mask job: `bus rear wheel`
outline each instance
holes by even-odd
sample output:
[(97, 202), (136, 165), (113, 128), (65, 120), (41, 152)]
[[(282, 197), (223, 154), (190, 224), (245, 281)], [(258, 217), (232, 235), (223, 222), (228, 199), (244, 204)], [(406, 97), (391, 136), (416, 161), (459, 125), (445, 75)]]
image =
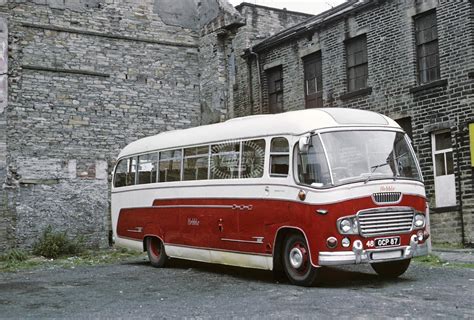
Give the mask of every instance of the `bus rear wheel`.
[(371, 266), (378, 275), (384, 278), (394, 279), (400, 276), (408, 269), (411, 259), (406, 259), (404, 260), (392, 261), (390, 262), (372, 263)]
[(311, 286), (317, 283), (319, 272), (318, 268), (313, 267), (311, 263), (310, 254), (306, 240), (301, 234), (291, 234), (286, 239), (283, 250), (283, 268), (288, 278), (292, 284), (303, 286)]
[(166, 263), (168, 258), (165, 251), (163, 243), (159, 238), (153, 237), (148, 237), (146, 240), (146, 245), (148, 257), (150, 262), (153, 267), (163, 267)]

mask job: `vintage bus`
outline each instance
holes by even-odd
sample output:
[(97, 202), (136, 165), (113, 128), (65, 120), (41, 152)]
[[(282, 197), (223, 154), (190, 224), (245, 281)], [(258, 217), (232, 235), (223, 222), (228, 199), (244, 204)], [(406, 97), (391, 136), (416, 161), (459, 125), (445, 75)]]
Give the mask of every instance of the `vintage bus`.
[(146, 251), (152, 266), (163, 267), (169, 258), (175, 258), (261, 269), (284, 271), (293, 284), (308, 286), (318, 281), (321, 266), (367, 263), (381, 276), (397, 277), (406, 271), (413, 256), (428, 254), (427, 206), (422, 176), (409, 138), (395, 122), (387, 117), (373, 112), (339, 108), (324, 108), (288, 112), (274, 115), (259, 115), (233, 119), (221, 123), (161, 133), (129, 144), (119, 153), (112, 184), (112, 220), (115, 244)]

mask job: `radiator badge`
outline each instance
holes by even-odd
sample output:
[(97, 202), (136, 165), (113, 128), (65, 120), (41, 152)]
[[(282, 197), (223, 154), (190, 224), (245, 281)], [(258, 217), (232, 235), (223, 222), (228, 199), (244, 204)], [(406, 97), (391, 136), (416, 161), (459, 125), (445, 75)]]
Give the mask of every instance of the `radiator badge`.
[(199, 219), (195, 218), (188, 218), (187, 223), (190, 226), (199, 226), (200, 222)]
[(381, 186), (380, 188), (380, 192), (391, 192), (395, 191), (395, 186), (389, 185), (385, 185), (387, 186)]

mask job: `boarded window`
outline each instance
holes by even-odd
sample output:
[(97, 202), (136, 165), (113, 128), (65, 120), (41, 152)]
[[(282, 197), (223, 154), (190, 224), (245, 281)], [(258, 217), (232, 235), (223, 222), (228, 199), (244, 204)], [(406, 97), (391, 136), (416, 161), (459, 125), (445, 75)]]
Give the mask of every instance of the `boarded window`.
[(368, 71), (367, 44), (366, 36), (362, 35), (355, 38), (351, 39), (346, 42), (347, 64), (348, 91), (354, 91), (365, 88), (367, 87)]
[(427, 83), (440, 79), (440, 67), (439, 58), (438, 39), (436, 15), (436, 11), (431, 11), (416, 17), (415, 18), (415, 27), (417, 51), (417, 56), (418, 78), (420, 84)]
[(157, 152), (152, 154), (142, 155), (138, 157), (138, 184), (146, 184), (153, 183), (157, 182), (157, 166), (158, 156)]
[(202, 146), (200, 147), (196, 147), (188, 148), (184, 149), (184, 161), (183, 166), (184, 170), (183, 175), (183, 180), (203, 180), (208, 179), (209, 163), (209, 146)]
[(267, 71), (268, 91), (269, 99), (269, 109), (270, 113), (279, 113), (283, 111), (283, 77), (282, 68), (283, 67), (279, 66), (268, 70)]
[(240, 147), (240, 142), (230, 142), (228, 143), (212, 145), (211, 148), (211, 156), (210, 179), (235, 179), (239, 178)]
[(319, 53), (312, 54), (308, 56), (303, 59), (304, 67), (304, 73), (305, 107), (308, 108), (314, 108), (323, 106), (322, 93), (322, 65), (321, 52), (317, 52)]
[(273, 138), (271, 142), (270, 151), (270, 175), (276, 177), (287, 177), (289, 170), (289, 148), (288, 139), (281, 137)]
[(241, 178), (255, 178), (262, 177), (264, 170), (265, 148), (265, 139), (258, 139), (260, 140), (242, 141), (242, 153), (241, 174)]
[(160, 152), (159, 163), (159, 181), (162, 182), (181, 181), (181, 167), (182, 153), (181, 149), (172, 150), (168, 151)]

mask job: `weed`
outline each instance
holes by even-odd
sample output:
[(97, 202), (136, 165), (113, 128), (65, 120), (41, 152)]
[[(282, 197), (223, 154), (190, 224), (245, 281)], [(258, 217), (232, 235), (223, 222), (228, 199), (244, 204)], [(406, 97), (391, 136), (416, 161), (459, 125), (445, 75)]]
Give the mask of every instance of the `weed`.
[(11, 249), (1, 256), (0, 257), (0, 261), (1, 261), (9, 263), (19, 262), (26, 261), (28, 258), (28, 253), (22, 250), (16, 249)]
[(44, 231), (40, 239), (34, 244), (33, 249), (33, 254), (39, 256), (55, 259), (61, 256), (68, 255), (73, 255), (80, 254), (83, 250), (83, 238), (75, 239), (71, 239), (67, 236), (67, 232), (53, 232), (52, 227), (48, 226)]

